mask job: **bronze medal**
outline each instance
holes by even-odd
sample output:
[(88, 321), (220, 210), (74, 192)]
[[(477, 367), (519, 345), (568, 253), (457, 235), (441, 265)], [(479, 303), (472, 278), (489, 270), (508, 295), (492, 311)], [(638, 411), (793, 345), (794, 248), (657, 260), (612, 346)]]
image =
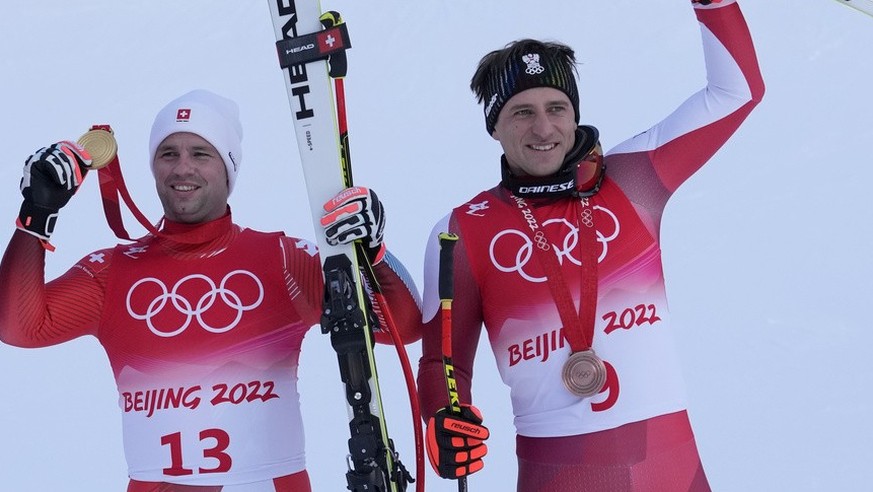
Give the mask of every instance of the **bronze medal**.
[(600, 392), (606, 381), (607, 374), (605, 364), (591, 349), (572, 353), (563, 366), (562, 379), (565, 386), (572, 394), (584, 398), (593, 396)]
[(89, 169), (98, 169), (107, 165), (115, 158), (118, 149), (116, 140), (111, 132), (101, 129), (92, 129), (79, 138), (78, 143), (84, 147), (92, 157), (92, 163)]

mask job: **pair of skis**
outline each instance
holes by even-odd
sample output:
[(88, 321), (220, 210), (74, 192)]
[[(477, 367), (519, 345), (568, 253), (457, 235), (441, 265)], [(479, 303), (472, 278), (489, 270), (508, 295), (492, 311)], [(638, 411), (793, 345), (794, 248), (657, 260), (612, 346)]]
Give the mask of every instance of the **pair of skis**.
[[(268, 0), (277, 41), (276, 46), (293, 115), (295, 131), (306, 183), (313, 223), (319, 224), (323, 204), (353, 184), (345, 116), (343, 81), (346, 69), (346, 51), (351, 45), (345, 25), (335, 11), (322, 14), (318, 0)], [(362, 281), (362, 274), (378, 301), (382, 296), (361, 244), (331, 246), (322, 235), (316, 234), (325, 281), (324, 309), (321, 324), (323, 333), (329, 333), (338, 360), (348, 408), (350, 433), (347, 477), (348, 490), (355, 492), (402, 492), (414, 480), (401, 463), (388, 434), (379, 386), (374, 354), (373, 323), (368, 295)], [(393, 327), (387, 327), (395, 341), (403, 365), (414, 413), (417, 405), (412, 374), (402, 344)], [(416, 429), (418, 490), (423, 490), (423, 446), (420, 435), (420, 415), (413, 418)]]

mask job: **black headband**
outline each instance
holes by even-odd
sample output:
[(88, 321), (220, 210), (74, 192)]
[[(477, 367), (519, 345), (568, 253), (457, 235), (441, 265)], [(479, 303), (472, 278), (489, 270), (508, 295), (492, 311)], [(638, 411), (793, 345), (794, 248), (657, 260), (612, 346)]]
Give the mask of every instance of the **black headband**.
[(489, 134), (493, 134), (499, 114), (506, 102), (515, 95), (527, 89), (538, 87), (549, 87), (557, 89), (565, 93), (572, 103), (575, 113), (575, 122), (579, 123), (579, 96), (572, 66), (563, 56), (552, 51), (532, 49), (526, 52), (509, 57), (504, 65), (493, 67), (489, 75), (483, 97), (486, 128)]

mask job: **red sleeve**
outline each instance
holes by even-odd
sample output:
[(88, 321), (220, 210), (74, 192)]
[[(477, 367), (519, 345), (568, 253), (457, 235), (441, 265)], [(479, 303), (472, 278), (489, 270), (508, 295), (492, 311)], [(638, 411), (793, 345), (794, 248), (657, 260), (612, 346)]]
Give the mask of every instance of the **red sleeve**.
[[(286, 281), (289, 294), (299, 313), (308, 323), (316, 324), (320, 322), (324, 292), (324, 283), (321, 262), (316, 245), (308, 241), (290, 237), (282, 237), (282, 244), (285, 257)], [(390, 254), (385, 254), (385, 260), (376, 265), (375, 272), (382, 294), (390, 308), (392, 317), (395, 322), (402, 341), (407, 344), (417, 341), (421, 335), (421, 313), (416, 289), (403, 265)], [(376, 331), (374, 337), (378, 343), (393, 344), (393, 340), (389, 333)], [(370, 298), (379, 311), (380, 307), (376, 301)]]
[[(410, 344), (420, 339), (422, 330), (420, 302), (418, 293), (414, 283), (404, 266), (391, 253), (386, 253), (383, 261), (376, 265), (374, 269), (382, 294), (390, 311), (396, 329), (403, 343)], [(393, 344), (393, 340), (389, 333), (377, 330), (374, 334), (376, 342), (386, 344)], [(376, 311), (384, 308), (379, 306)], [(386, 323), (383, 318), (382, 324)]]
[(110, 262), (112, 249), (93, 253), (89, 257), (100, 254), (101, 262), (97, 269), (87, 267), (86, 261), (82, 260), (60, 277), (46, 284), (44, 279), (45, 251), (38, 239), (21, 231), (15, 231), (0, 264), (0, 341), (11, 345), (28, 348), (51, 346), (85, 335), (96, 335), (104, 298), (107, 267)]
[(321, 315), (324, 285), (320, 260), (316, 244), (308, 241), (291, 237), (283, 236), (281, 242), (284, 258), (283, 262), (285, 269), (286, 285), (290, 298), (301, 317), (311, 325), (319, 324)]

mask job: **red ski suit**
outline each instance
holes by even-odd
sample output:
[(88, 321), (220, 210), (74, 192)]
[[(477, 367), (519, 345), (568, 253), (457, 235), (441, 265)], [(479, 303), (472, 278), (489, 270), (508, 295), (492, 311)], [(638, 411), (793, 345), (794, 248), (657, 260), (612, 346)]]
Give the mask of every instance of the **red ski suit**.
[[(425, 262), (423, 355), (418, 378), (423, 416), (448, 404), (442, 364), (439, 298), (437, 290), (438, 234), (447, 230), (461, 237), (454, 250), (454, 300), (452, 309), (454, 369), (462, 402), (471, 402), (472, 365), (483, 323), (502, 379), (509, 386), (518, 437), (519, 475), (518, 490), (578, 491), (583, 490), (708, 490), (687, 418), (682, 378), (673, 343), (673, 327), (669, 315), (662, 268), (659, 230), (664, 207), (673, 193), (723, 145), (762, 98), (764, 87), (750, 35), (737, 3), (727, 0), (707, 7), (695, 6), (702, 33), (708, 84), (660, 123), (611, 149), (604, 158), (606, 172), (601, 189), (584, 204), (580, 198), (526, 199), (545, 235), (544, 245), (535, 245), (526, 232), (528, 228), (508, 190), (500, 185), (477, 195), (437, 224), (429, 241)], [(555, 254), (577, 309), (584, 299), (579, 230), (592, 219), (596, 229), (597, 295), (593, 348), (606, 364), (607, 380), (599, 394), (586, 398), (574, 396), (562, 385), (562, 368), (571, 351), (548, 282), (534, 251), (538, 246)]]
[[(0, 341), (22, 347), (46, 347), (88, 334), (96, 337), (105, 349), (115, 375), (122, 414), (124, 444), (132, 491), (154, 490), (159, 482), (200, 486), (226, 486), (228, 490), (247, 492), (249, 484), (270, 484), (276, 491), (309, 490), (305, 470), (303, 429), (297, 385), (298, 362), (303, 335), (320, 320), (323, 282), (317, 248), (310, 242), (276, 233), (262, 233), (234, 225), (230, 215), (202, 225), (166, 223), (163, 231), (170, 239), (148, 236), (137, 242), (91, 253), (56, 280), (44, 284), (44, 250), (36, 238), (16, 230), (0, 268)], [(416, 340), (419, 312), (415, 290), (390, 256), (375, 269), (407, 343)], [(387, 333), (377, 333), (377, 339), (388, 342)], [(164, 487), (162, 491), (189, 490)]]

